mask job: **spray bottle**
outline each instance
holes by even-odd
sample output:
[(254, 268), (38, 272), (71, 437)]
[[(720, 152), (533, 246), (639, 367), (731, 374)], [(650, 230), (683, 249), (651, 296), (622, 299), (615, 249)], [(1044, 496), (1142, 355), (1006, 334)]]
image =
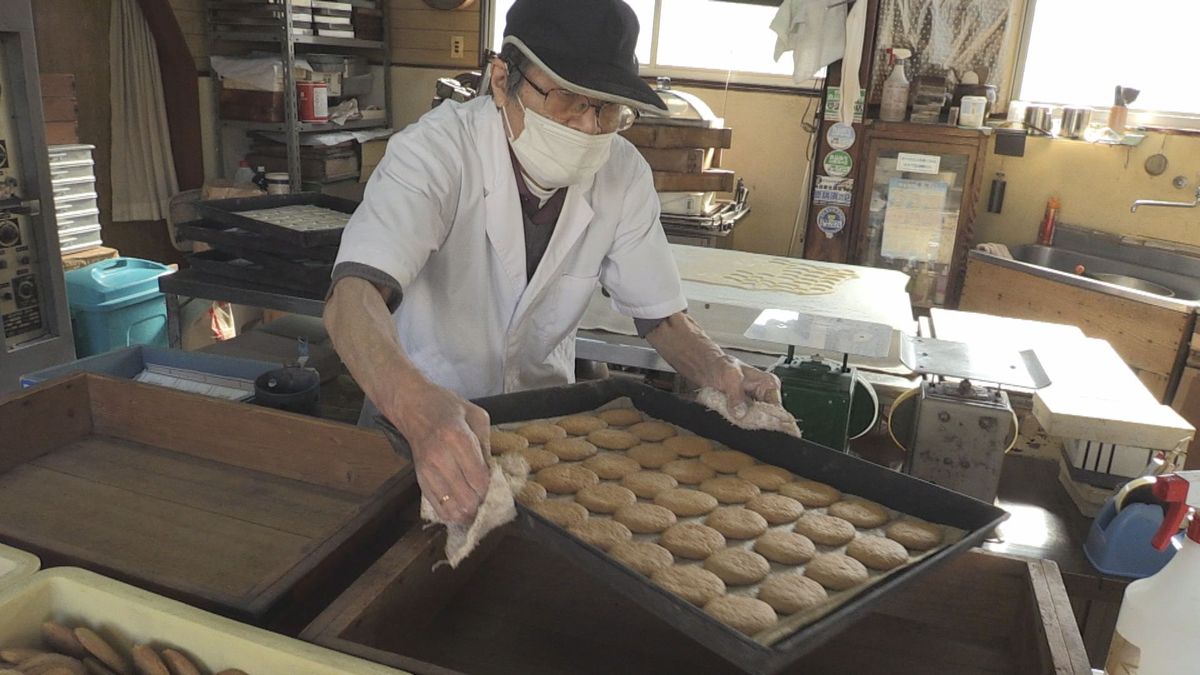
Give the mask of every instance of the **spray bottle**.
[(910, 83), (905, 72), (904, 62), (913, 55), (909, 49), (897, 48), (890, 48), (886, 50), (889, 56), (889, 62), (892, 66), (892, 71), (884, 83), (881, 96), (880, 118), (885, 121), (897, 122), (906, 120)]
[[(1110, 675), (1192, 675), (1200, 671), (1200, 660), (1194, 648), (1200, 642), (1200, 590), (1200, 518), (1194, 512), (1180, 549), (1164, 568), (1152, 576), (1130, 583), (1125, 592), (1105, 670)], [(1155, 497), (1168, 507), (1165, 520), (1150, 543), (1160, 551), (1172, 544), (1173, 537), (1190, 511), (1200, 509), (1200, 471), (1186, 471), (1159, 477), (1153, 487)]]

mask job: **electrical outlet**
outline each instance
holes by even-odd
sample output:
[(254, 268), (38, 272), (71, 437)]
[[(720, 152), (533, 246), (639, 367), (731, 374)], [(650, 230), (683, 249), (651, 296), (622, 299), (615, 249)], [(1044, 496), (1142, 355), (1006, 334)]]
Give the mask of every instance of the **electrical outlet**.
[(459, 34), (451, 37), (451, 44), (450, 55), (452, 59), (460, 59), (464, 58), (465, 46), (465, 38)]

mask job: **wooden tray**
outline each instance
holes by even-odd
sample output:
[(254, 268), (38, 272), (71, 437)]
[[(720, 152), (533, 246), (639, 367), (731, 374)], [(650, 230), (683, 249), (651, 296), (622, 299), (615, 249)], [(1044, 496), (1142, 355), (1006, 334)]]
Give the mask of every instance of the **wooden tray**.
[(413, 474), (410, 463), (396, 455), (382, 434), (341, 424), (90, 374), (80, 374), (49, 382), (0, 401), (0, 427), (6, 431), (0, 446), (0, 540), (39, 555), (46, 565), (81, 566), (235, 618), (261, 624), (294, 625), (308, 602), (329, 601), (339, 590), (334, 582), (367, 567), (370, 544), (385, 549), (406, 525), (397, 506), (412, 499)]
[[(663, 619), (616, 593), (601, 580), (513, 528), (501, 536), (492, 537), (456, 570), (432, 567), (443, 556), (444, 538), (438, 533), (417, 528), (407, 534), (302, 633), (302, 639), (370, 660), (421, 674), (472, 673), (687, 673), (696, 675), (736, 673), (745, 665), (726, 662), (692, 641)], [(799, 674), (912, 675), (951, 673), (958, 675), (1090, 674), (1087, 658), (1057, 566), (1051, 561), (1031, 561), (994, 555), (976, 549), (952, 560), (885, 599), (856, 622), (782, 672)]]

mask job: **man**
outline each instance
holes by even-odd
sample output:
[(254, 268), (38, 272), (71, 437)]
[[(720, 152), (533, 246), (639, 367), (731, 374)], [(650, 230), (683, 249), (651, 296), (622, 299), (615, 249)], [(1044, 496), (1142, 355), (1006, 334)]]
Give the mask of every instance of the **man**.
[(324, 320), (340, 356), (372, 402), (410, 442), (420, 488), (443, 521), (470, 522), (487, 489), (488, 415), (465, 399), (570, 382), (573, 377), (575, 331), (598, 282), (608, 291), (617, 310), (635, 319), (640, 332), (677, 371), (692, 382), (725, 392), (732, 408), (744, 408), (749, 398), (779, 403), (779, 380), (727, 356), (687, 317), (678, 273), (662, 229), (650, 168), (632, 145), (616, 134), (631, 125), (638, 111), (665, 110), (665, 105), (639, 77), (634, 52), (639, 28), (633, 11), (620, 0), (518, 0), (509, 11), (502, 54), (490, 62), (490, 93), (465, 104), (445, 103), (393, 138), (343, 236)]

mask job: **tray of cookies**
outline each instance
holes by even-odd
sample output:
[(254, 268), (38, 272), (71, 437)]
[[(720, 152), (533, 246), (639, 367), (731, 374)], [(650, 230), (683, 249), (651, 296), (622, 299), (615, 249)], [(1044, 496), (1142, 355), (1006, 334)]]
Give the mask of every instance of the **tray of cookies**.
[(477, 401), (492, 417), (491, 449), (494, 454), (518, 453), (530, 465), (530, 479), (518, 495), (530, 536), (568, 558), (704, 646), (749, 672), (776, 672), (827, 640), (895, 589), (983, 540), (1008, 515), (997, 507), (832, 450), (778, 433), (740, 430), (699, 404), (638, 384), (614, 380), (498, 396)]

